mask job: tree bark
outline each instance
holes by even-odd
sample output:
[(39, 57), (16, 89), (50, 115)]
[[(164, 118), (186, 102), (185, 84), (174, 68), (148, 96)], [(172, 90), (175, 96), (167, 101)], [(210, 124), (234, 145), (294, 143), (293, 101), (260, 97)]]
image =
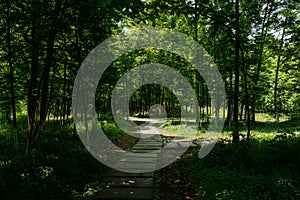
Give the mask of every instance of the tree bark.
[[(39, 110), (39, 115), (37, 120), (35, 119), (36, 117), (35, 109), (34, 107), (34, 112), (30, 111), (31, 117), (31, 124), (28, 139), (26, 152), (28, 154), (39, 135), (40, 130), (45, 120), (47, 115), (48, 105), (48, 95), (49, 89), (48, 89), (50, 73), (54, 52), (54, 42), (58, 29), (54, 26), (49, 33), (49, 36), (47, 42), (47, 46), (45, 63), (41, 79), (41, 100)], [(55, 8), (52, 15), (52, 20), (54, 20), (55, 24), (58, 24), (58, 19), (60, 15), (62, 3), (62, 0), (56, 0), (55, 4)], [(34, 71), (35, 72), (31, 75), (33, 76), (37, 75), (36, 71), (37, 72), (38, 54), (37, 57), (34, 57), (34, 62), (32, 67)], [(35, 30), (33, 31), (36, 31), (36, 27), (34, 28)]]
[[(164, 92), (165, 94), (164, 90), (164, 86), (161, 86), (160, 89), (160, 106), (163, 107), (164, 101)], [(159, 115), (163, 114), (160, 112), (162, 112), (160, 108), (159, 111)]]
[[(199, 75), (198, 70), (195, 70), (195, 87), (196, 93), (195, 106), (196, 122), (196, 128), (198, 129), (200, 124), (200, 120), (199, 107), (198, 98), (199, 100)], [(194, 38), (197, 43), (198, 41), (198, 20), (199, 16), (198, 11), (198, 0), (195, 0), (195, 38)]]
[(244, 49), (240, 47), (242, 58), (242, 67), (244, 78), (244, 83), (245, 97), (244, 102), (245, 100), (245, 114), (246, 118), (245, 118), (247, 126), (247, 140), (249, 140), (250, 139), (251, 131), (250, 117), (249, 100), (248, 83), (247, 75), (248, 73), (245, 64), (245, 60), (243, 50)]
[(27, 154), (33, 143), (34, 138), (36, 138), (35, 134), (36, 112), (39, 95), (37, 84), (38, 65), (39, 53), (39, 48), (37, 30), (37, 26), (38, 26), (37, 22), (38, 14), (34, 12), (32, 16), (31, 38), (32, 43), (31, 48), (31, 69), (30, 80), (28, 90), (28, 106), (27, 104), (28, 120), (29, 134), (27, 139), (27, 143), (26, 154)]
[(240, 122), (243, 118), (244, 106), (244, 101), (242, 101), (241, 104), (240, 117)]
[(13, 120), (13, 133), (14, 139), (15, 151), (17, 154), (18, 150), (18, 143), (19, 145), (18, 136), (17, 126), (16, 111), (16, 104), (14, 86), (14, 73), (12, 59), (11, 39), (11, 32), (10, 13), (10, 1), (8, 0), (6, 0), (7, 27), (7, 37), (8, 55), (8, 60), (10, 75), (10, 91), (11, 101)]
[(259, 80), (261, 70), (262, 62), (262, 57), (264, 49), (265, 39), (266, 35), (268, 31), (269, 26), (266, 25), (270, 17), (272, 6), (268, 6), (270, 5), (270, 2), (268, 1), (265, 9), (264, 14), (262, 26), (262, 30), (261, 31), (259, 44), (258, 57), (257, 69), (255, 73), (253, 83), (254, 81), (254, 87), (252, 92), (251, 116), (252, 114), (251, 119), (254, 123), (255, 121), (255, 116), (256, 98), (257, 100), (255, 92), (258, 88), (257, 87)]
[(285, 30), (285, 25), (287, 21), (286, 19), (284, 26), (280, 42), (279, 53), (279, 55), (277, 61), (275, 77), (274, 90), (274, 105), (275, 117), (275, 121), (278, 122), (279, 122), (279, 118), (278, 103), (278, 96), (277, 98), (278, 90), (278, 81), (279, 71), (281, 59), (281, 55), (280, 55), (283, 49), (284, 38), (286, 29)]
[(236, 36), (235, 41), (236, 39), (235, 50), (235, 75), (234, 94), (234, 102), (233, 121), (233, 126), (234, 124), (233, 131), (233, 143), (237, 143), (239, 140), (239, 127), (238, 123), (239, 105), (239, 81), (240, 75), (239, 71), (240, 65), (239, 60), (240, 62), (239, 55), (239, 48), (240, 44), (239, 31), (239, 16), (239, 0), (236, 0), (235, 4), (236, 20)]
[(228, 107), (227, 109), (227, 113), (226, 124), (231, 127), (232, 115), (232, 103), (233, 97), (232, 99), (233, 87), (233, 72), (231, 69), (229, 77), (229, 90), (227, 106)]
[(64, 63), (64, 71), (63, 86), (63, 95), (62, 102), (63, 106), (62, 119), (62, 125), (65, 126), (65, 118), (67, 106), (66, 94), (67, 86), (67, 63)]
[(206, 89), (206, 114), (207, 124), (209, 124), (209, 117), (210, 119), (209, 114), (209, 94), (207, 86)]

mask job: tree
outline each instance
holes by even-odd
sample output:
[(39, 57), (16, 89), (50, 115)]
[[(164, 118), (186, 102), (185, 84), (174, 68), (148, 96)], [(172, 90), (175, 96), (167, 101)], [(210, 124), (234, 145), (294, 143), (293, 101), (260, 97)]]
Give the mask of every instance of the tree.
[(236, 0), (235, 3), (235, 11), (236, 16), (235, 21), (236, 19), (235, 26), (235, 64), (234, 73), (235, 77), (234, 92), (234, 101), (233, 120), (233, 142), (235, 143), (239, 141), (239, 127), (238, 123), (239, 105), (239, 89), (240, 69), (240, 60), (239, 56), (240, 50), (239, 51), (240, 43), (240, 10), (239, 0)]
[(7, 51), (8, 57), (8, 62), (10, 74), (10, 86), (11, 104), (13, 120), (13, 132), (14, 138), (15, 150), (17, 153), (18, 149), (18, 138), (17, 125), (16, 110), (16, 106), (14, 82), (14, 72), (13, 68), (12, 57), (11, 38), (11, 28), (10, 5), (10, 1), (8, 0), (6, 0), (6, 14), (7, 20), (6, 18), (7, 30), (7, 36), (6, 34), (7, 40), (7, 47), (8, 53)]
[[(39, 135), (41, 127), (42, 127), (47, 115), (48, 107), (49, 80), (50, 72), (52, 65), (53, 65), (54, 43), (56, 35), (58, 32), (58, 27), (50, 29), (48, 33), (45, 62), (42, 74), (41, 73), (40, 87), (38, 87), (38, 94), (36, 100), (32, 94), (34, 89), (34, 85), (36, 85), (37, 72), (38, 64), (38, 50), (33, 49), (32, 68), (31, 75), (31, 79), (28, 96), (28, 114), (30, 123), (29, 124), (29, 131), (27, 147), (27, 154), (31, 150), (32, 146)], [(55, 7), (51, 14), (50, 18), (50, 22), (49, 26), (52, 27), (57, 24), (61, 15), (62, 4), (62, 0), (55, 0)], [(36, 16), (33, 16), (32, 34), (33, 48), (38, 46), (37, 41), (33, 41), (36, 39)], [(40, 95), (41, 101), (39, 105), (39, 113), (36, 112), (37, 106), (39, 95)]]

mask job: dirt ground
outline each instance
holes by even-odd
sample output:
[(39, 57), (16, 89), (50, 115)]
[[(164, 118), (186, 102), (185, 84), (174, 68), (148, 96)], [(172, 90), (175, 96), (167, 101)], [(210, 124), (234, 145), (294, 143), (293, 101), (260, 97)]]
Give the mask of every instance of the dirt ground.
[(181, 200), (186, 199), (191, 200), (196, 199), (195, 192), (191, 184), (189, 183), (188, 178), (188, 172), (186, 167), (187, 165), (186, 164), (187, 160), (184, 155), (182, 157), (175, 162), (168, 166), (158, 171), (157, 174), (156, 178), (158, 179), (156, 183), (157, 183), (158, 191), (157, 197), (158, 199), (169, 200)]

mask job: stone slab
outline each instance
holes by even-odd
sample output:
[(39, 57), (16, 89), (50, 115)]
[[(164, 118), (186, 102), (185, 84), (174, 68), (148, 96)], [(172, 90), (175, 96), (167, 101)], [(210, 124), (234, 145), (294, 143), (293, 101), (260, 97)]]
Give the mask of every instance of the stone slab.
[(133, 150), (135, 149), (131, 150), (131, 152), (136, 153), (147, 153), (152, 154), (150, 153), (154, 154), (158, 154), (161, 152), (156, 150), (149, 150), (141, 149)]
[(152, 143), (138, 143), (135, 145), (133, 146), (162, 146), (162, 142), (159, 142), (155, 143), (151, 142)]
[(122, 157), (124, 158), (120, 159), (120, 162), (136, 162), (151, 163), (155, 163), (157, 162), (157, 158), (155, 157)]
[(154, 154), (156, 153), (141, 153), (135, 152), (137, 153), (130, 153), (132, 154), (126, 153), (124, 154), (121, 159), (128, 157), (136, 157), (151, 158), (156, 158), (158, 155), (158, 153)]
[(104, 188), (115, 187), (153, 187), (153, 177), (108, 177), (104, 179), (101, 184)]
[(139, 163), (141, 162), (135, 163), (131, 162), (131, 163), (124, 162), (120, 162), (116, 164), (115, 167), (119, 169), (130, 169), (145, 170), (149, 169), (150, 170), (155, 169), (156, 165), (156, 163)]
[(153, 188), (107, 188), (109, 189), (105, 189), (97, 191), (94, 196), (94, 199), (153, 199)]
[(141, 146), (135, 146), (131, 149), (134, 150), (159, 150), (162, 148), (158, 147), (145, 146), (139, 147)]
[(108, 176), (113, 177), (152, 177), (154, 176), (154, 172), (140, 173), (129, 173), (116, 170), (113, 170), (109, 172), (108, 175)]

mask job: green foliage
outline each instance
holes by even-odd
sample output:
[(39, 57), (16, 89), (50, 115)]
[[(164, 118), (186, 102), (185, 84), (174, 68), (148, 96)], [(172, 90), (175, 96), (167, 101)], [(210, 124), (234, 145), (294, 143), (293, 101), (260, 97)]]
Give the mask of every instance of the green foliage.
[(191, 155), (188, 170), (189, 170), (190, 178), (197, 191), (198, 199), (276, 199), (298, 199), (300, 196), (300, 189), (299, 185), (300, 177), (299, 169), (300, 165), (300, 138), (290, 133), (283, 133), (270, 140), (262, 140), (252, 139), (249, 141), (242, 141), (238, 144), (230, 144), (222, 142), (218, 143), (213, 150), (208, 156), (201, 160), (197, 156), (197, 152)]
[(109, 121), (101, 121), (101, 127), (104, 132), (109, 139), (112, 140), (113, 140), (123, 135), (124, 135), (124, 133), (113, 121), (107, 122)]
[[(70, 127), (66, 127), (62, 129), (57, 128), (60, 122), (53, 122), (46, 125), (42, 131), (42, 135), (38, 140), (33, 151), (27, 156), (21, 153), (18, 157), (13, 157), (14, 152), (6, 151), (1, 151), (0, 164), (0, 192), (4, 199), (18, 199), (20, 196), (23, 199), (74, 199), (75, 194), (81, 194), (85, 191), (85, 186), (91, 182), (101, 180), (101, 178), (109, 168), (101, 164), (99, 161), (92, 157), (82, 144), (77, 135), (73, 135)], [(9, 148), (7, 142), (12, 141), (10, 135), (1, 133), (0, 148), (3, 149)]]
[[(210, 199), (283, 199), (287, 197), (299, 199), (299, 138), (291, 133), (300, 132), (299, 119), (300, 107), (299, 40), (300, 36), (299, 21), (299, 4), (297, 0), (284, 1), (274, 0), (249, 1), (239, 0), (240, 12), (235, 11), (235, 1), (216, 0), (212, 1), (154, 0), (128, 0), (124, 2), (108, 0), (92, 1), (69, 1), (6, 1), (0, 1), (0, 157), (0, 199), (72, 199), (72, 192), (81, 193), (86, 184), (99, 179), (107, 169), (97, 161), (85, 150), (70, 124), (66, 119), (71, 117), (72, 87), (80, 65), (86, 56), (94, 47), (113, 34), (133, 28), (153, 26), (175, 29), (198, 40), (214, 60), (224, 80), (229, 103), (234, 95), (239, 95), (239, 107), (249, 98), (252, 112), (268, 113), (273, 119), (275, 112), (274, 101), (282, 115), (280, 123), (264, 122), (252, 123), (252, 134), (259, 139), (253, 139), (248, 142), (243, 141), (237, 145), (219, 143), (209, 156), (199, 161), (195, 154), (191, 159), (194, 166), (190, 166), (193, 182), (198, 189), (199, 198)], [(199, 104), (202, 110), (214, 107), (202, 78), (197, 78), (192, 67), (183, 58), (163, 50), (148, 48), (133, 51), (119, 57), (104, 73), (100, 80), (95, 99), (97, 112), (101, 120), (107, 120), (100, 123), (106, 135), (113, 140), (124, 134), (113, 121), (110, 104), (112, 90), (121, 76), (133, 67), (152, 62), (168, 65), (182, 73), (199, 94)], [(159, 103), (164, 105), (169, 118), (176, 118), (180, 116), (181, 105), (171, 91), (157, 85), (149, 84), (136, 91), (130, 100), (130, 113), (145, 117), (150, 106)], [(16, 157), (14, 150), (14, 140), (12, 128), (12, 104), (10, 94), (10, 74), (14, 76), (14, 87), (18, 120), (19, 147), (20, 151)], [(28, 139), (28, 129), (33, 130), (38, 127), (28, 127), (28, 111), (34, 113), (29, 118), (35, 124), (41, 125), (38, 139), (27, 157), (23, 155)], [(233, 68), (234, 64), (245, 66), (244, 77), (233, 77)], [(279, 75), (276, 101), (274, 96), (276, 70), (278, 66)], [(233, 78), (242, 80), (238, 91), (233, 92)], [(171, 126), (177, 123), (172, 121), (166, 129), (176, 132), (178, 127)], [(242, 58), (237, 61), (233, 55), (236, 48), (239, 52)], [(42, 110), (50, 122), (43, 125), (43, 115), (39, 116)], [(280, 34), (284, 28), (286, 36), (280, 42)], [(245, 125), (241, 121), (240, 128), (241, 132), (245, 132)], [(209, 118), (209, 113), (202, 112), (202, 117)], [(250, 96), (245, 94), (247, 81)], [(240, 46), (235, 46), (237, 39), (240, 39)], [(61, 9), (54, 9), (61, 2)], [(239, 27), (235, 26), (239, 16)], [(14, 70), (10, 73), (9, 64)], [(45, 101), (40, 100), (43, 94)], [(201, 129), (198, 136), (202, 136)], [(226, 127), (227, 131), (232, 128)]]

